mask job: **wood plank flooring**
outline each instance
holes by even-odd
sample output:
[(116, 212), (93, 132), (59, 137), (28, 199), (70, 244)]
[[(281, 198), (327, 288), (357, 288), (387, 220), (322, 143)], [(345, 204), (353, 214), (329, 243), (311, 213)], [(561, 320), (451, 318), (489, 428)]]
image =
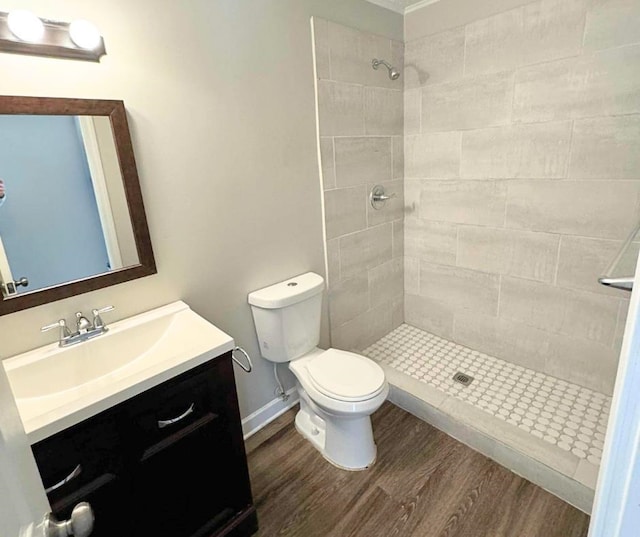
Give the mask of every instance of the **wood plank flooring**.
[(387, 401), (373, 417), (374, 434), (378, 448), (378, 460), (368, 471), (350, 472), (338, 469), (326, 461), (296, 430), (292, 422), (297, 406), (248, 441), (247, 447), (252, 486), (260, 527), (257, 537), (585, 537), (590, 517)]

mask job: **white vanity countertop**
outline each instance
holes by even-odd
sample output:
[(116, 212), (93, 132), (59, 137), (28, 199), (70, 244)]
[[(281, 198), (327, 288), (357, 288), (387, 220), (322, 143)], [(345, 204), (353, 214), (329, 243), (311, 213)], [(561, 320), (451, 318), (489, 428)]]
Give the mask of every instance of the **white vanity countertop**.
[(9, 358), (3, 361), (22, 421), (30, 442), (35, 443), (97, 414), (209, 360), (234, 349), (235, 343), (231, 337), (194, 312), (182, 300), (111, 324), (108, 332), (88, 341), (64, 348), (55, 343)]

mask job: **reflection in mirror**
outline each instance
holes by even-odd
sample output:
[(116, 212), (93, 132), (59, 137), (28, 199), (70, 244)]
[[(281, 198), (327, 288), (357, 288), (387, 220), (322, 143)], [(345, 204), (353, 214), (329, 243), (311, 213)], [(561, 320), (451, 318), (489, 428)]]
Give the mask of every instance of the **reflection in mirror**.
[(0, 284), (4, 301), (0, 305), (0, 314), (10, 312), (154, 273), (155, 268), (123, 104), (119, 101), (100, 101), (14, 97), (0, 97)]
[(4, 197), (0, 215), (0, 239), (3, 244), (8, 266), (1, 269), (3, 281), (17, 281), (16, 293), (29, 292), (97, 275), (139, 263), (130, 219), (109, 118), (85, 116), (0, 115), (0, 178), (4, 183)]

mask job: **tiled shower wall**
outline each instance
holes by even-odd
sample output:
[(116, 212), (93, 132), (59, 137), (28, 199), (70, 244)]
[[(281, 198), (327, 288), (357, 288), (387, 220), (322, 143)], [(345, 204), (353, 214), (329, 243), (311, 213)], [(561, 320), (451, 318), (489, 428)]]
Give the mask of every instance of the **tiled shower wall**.
[(640, 2), (636, 0), (543, 0), (459, 27), (406, 43), (404, 71), (405, 219), (405, 322), (483, 352), (611, 394), (629, 294), (600, 286), (597, 281), (639, 218), (640, 174)]
[[(403, 63), (403, 44), (314, 17), (315, 58), (318, 93), (318, 107), (328, 265), (329, 307), (332, 346), (349, 350), (361, 350), (403, 323), (403, 80), (390, 81), (386, 69), (372, 70), (372, 58), (384, 59), (400, 68)], [(382, 210), (374, 210), (368, 202), (369, 191), (377, 184), (383, 185), (388, 194), (397, 194)]]

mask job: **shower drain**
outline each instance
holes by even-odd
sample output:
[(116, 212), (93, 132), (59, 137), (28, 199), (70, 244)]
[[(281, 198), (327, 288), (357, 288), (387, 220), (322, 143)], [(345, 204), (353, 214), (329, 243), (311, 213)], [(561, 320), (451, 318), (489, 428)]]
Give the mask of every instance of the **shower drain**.
[(465, 386), (469, 386), (470, 384), (474, 379), (475, 378), (461, 372), (457, 372), (453, 377), (453, 380)]

